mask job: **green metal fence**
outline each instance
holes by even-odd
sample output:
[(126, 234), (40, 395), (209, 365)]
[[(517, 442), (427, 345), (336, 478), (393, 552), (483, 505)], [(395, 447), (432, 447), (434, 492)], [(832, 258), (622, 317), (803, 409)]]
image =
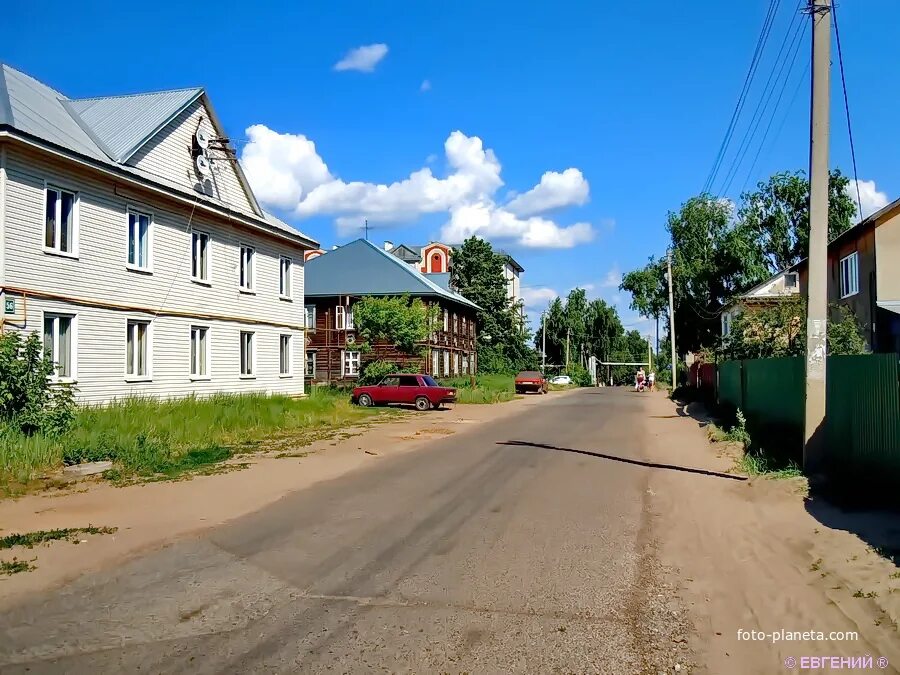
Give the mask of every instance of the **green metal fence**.
[[(900, 485), (900, 371), (896, 354), (870, 354), (857, 356), (831, 356), (827, 359), (826, 468), (836, 477), (875, 477)], [(781, 454), (797, 459), (801, 456), (805, 401), (805, 363), (802, 357), (729, 361), (719, 364), (718, 402), (743, 411), (751, 436), (764, 441), (768, 451), (780, 450)]]

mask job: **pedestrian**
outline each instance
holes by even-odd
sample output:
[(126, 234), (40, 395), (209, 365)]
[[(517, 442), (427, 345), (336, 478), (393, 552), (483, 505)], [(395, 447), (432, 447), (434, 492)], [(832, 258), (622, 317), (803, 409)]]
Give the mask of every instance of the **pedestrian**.
[(651, 392), (656, 390), (655, 389), (655, 372), (651, 371), (648, 376), (649, 389)]
[(645, 379), (645, 374), (642, 365), (637, 372), (637, 391), (643, 391)]

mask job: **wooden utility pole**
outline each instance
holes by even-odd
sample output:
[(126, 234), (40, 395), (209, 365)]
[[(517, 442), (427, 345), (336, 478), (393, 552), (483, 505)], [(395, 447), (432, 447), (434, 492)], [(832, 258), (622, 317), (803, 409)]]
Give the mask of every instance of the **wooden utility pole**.
[(546, 375), (546, 309), (542, 314), (542, 367), (541, 371), (543, 375)]
[(669, 320), (671, 351), (671, 370), (672, 386), (673, 392), (677, 385), (676, 375), (677, 371), (676, 357), (674, 310), (672, 269), (671, 250), (667, 250), (667, 272), (669, 305)]
[(814, 470), (820, 463), (824, 449), (826, 401), (827, 302), (827, 265), (829, 186), (829, 165), (831, 6), (831, 0), (810, 0), (807, 9), (812, 21), (812, 69), (811, 96), (809, 246), (807, 295), (806, 394), (803, 462), (805, 471)]
[(567, 328), (566, 347), (566, 373), (569, 374), (569, 360), (570, 344), (570, 340), (571, 328)]

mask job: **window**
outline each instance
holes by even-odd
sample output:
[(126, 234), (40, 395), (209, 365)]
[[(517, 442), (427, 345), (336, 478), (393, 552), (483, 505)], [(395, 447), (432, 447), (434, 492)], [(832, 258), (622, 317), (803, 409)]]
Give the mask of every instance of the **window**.
[(355, 327), (352, 308), (338, 305), (335, 312), (335, 328), (339, 330), (354, 330)]
[(239, 281), (240, 289), (244, 291), (253, 291), (255, 287), (255, 249), (249, 246), (241, 245), (240, 250), (240, 259), (239, 268), (240, 266)]
[(399, 387), (418, 387), (419, 383), (417, 377), (414, 375), (406, 375), (404, 376), (400, 376), (399, 381)]
[(149, 362), (149, 321), (128, 320), (127, 324), (126, 375), (130, 378), (144, 378), (149, 379), (150, 375)]
[(209, 270), (209, 246), (210, 236), (206, 233), (196, 231), (192, 233), (192, 259), (191, 276), (193, 280), (203, 282), (208, 282), (210, 277)]
[(469, 357), (467, 354), (462, 357), (462, 372), (465, 374), (469, 374)]
[(316, 321), (316, 305), (305, 305), (305, 327), (309, 330), (315, 331)]
[(795, 272), (785, 274), (784, 280), (784, 284), (785, 288), (796, 288), (798, 285), (798, 274)]
[(308, 377), (315, 377), (316, 373), (316, 356), (317, 352), (314, 350), (310, 350), (306, 352), (306, 358), (305, 375)]
[(440, 375), (439, 369), (440, 365), (440, 355), (438, 350), (432, 350), (432, 374), (438, 376)]
[(56, 369), (55, 376), (60, 379), (67, 379), (74, 378), (73, 327), (74, 317), (66, 315), (48, 314), (44, 314), (44, 353), (54, 364)]
[(139, 212), (129, 209), (128, 214), (128, 266), (134, 269), (145, 271), (151, 271), (151, 251), (150, 234), (152, 218), (149, 214)]
[(432, 377), (428, 375), (423, 375), (422, 379), (426, 387), (435, 387), (440, 386)]
[(360, 362), (360, 351), (343, 351), (342, 368), (342, 377), (359, 376)]
[(443, 328), (444, 332), (448, 332), (449, 317), (449, 313), (447, 309), (443, 309)]
[(190, 356), (191, 360), (190, 373), (191, 377), (195, 379), (200, 378), (205, 378), (209, 376), (208, 327), (191, 326), (191, 341)]
[(45, 227), (44, 249), (50, 251), (63, 254), (76, 255), (76, 193), (49, 186), (46, 188)]
[(292, 259), (287, 257), (280, 257), (280, 297), (283, 299), (292, 299)]
[(840, 260), (840, 282), (841, 298), (852, 296), (859, 292), (858, 277), (858, 254), (855, 252)]
[(443, 350), (443, 372), (444, 376), (450, 376), (450, 352), (447, 350)]
[(240, 375), (247, 377), (255, 376), (255, 334), (252, 332), (240, 331)]
[(455, 352), (453, 358), (453, 374), (455, 375), (459, 374), (460, 356), (458, 352)]
[(292, 374), (292, 335), (282, 334), (280, 337), (279, 347), (280, 361), (280, 375), (287, 376)]
[(354, 330), (355, 326), (353, 312), (353, 308), (348, 306), (346, 312), (346, 330)]

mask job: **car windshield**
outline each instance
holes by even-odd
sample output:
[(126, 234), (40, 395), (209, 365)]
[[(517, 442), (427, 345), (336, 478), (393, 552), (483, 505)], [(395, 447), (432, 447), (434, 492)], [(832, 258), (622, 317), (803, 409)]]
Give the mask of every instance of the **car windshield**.
[(429, 387), (436, 387), (440, 386), (432, 377), (428, 375), (423, 375), (422, 379), (425, 385)]

